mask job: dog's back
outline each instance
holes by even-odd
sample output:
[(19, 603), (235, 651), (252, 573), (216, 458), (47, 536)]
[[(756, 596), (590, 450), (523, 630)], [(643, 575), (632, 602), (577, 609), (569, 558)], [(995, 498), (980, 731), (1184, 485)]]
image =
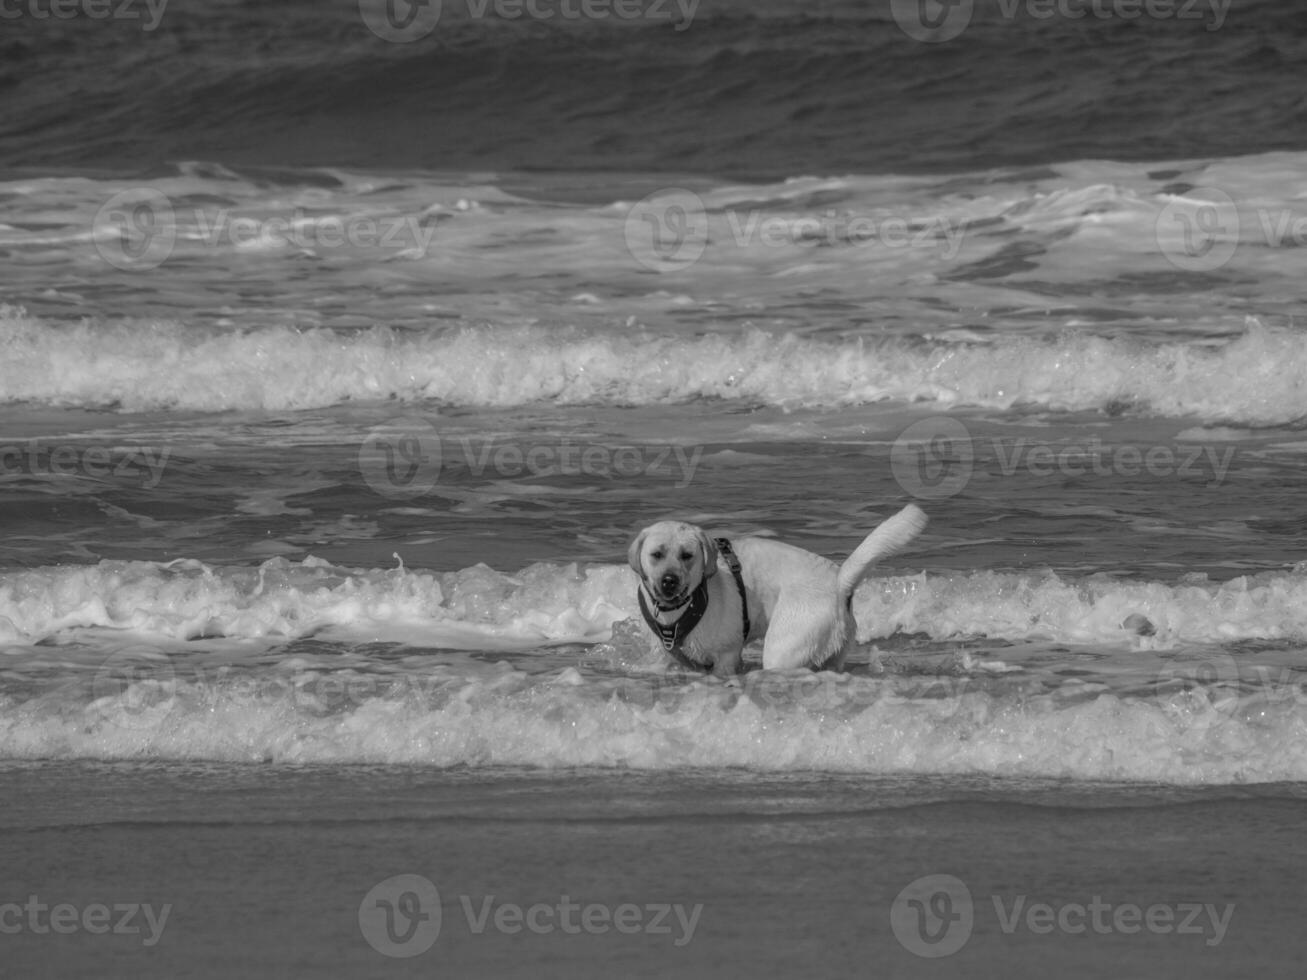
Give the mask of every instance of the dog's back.
[[(732, 540), (732, 545), (740, 559), (753, 622), (750, 637), (769, 636), (764, 645), (764, 668), (823, 667), (840, 669), (855, 640), (855, 625), (849, 601), (856, 586), (877, 561), (905, 547), (926, 525), (927, 517), (916, 505), (909, 505), (873, 529), (841, 566), (813, 552), (765, 538), (751, 537)], [(770, 625), (781, 627), (769, 632)]]

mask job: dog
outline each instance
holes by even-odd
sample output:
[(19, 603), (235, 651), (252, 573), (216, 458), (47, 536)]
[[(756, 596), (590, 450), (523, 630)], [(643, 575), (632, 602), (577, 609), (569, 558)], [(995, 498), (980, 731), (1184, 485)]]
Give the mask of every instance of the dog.
[(684, 666), (727, 678), (742, 671), (742, 650), (750, 640), (763, 638), (763, 669), (841, 669), (856, 640), (851, 601), (853, 591), (873, 563), (907, 546), (921, 531), (929, 519), (912, 503), (874, 529), (840, 566), (812, 552), (762, 537), (712, 538), (702, 528), (684, 522), (662, 521), (640, 530), (628, 548), (628, 561), (640, 580), (637, 597), (644, 619), (667, 653)]

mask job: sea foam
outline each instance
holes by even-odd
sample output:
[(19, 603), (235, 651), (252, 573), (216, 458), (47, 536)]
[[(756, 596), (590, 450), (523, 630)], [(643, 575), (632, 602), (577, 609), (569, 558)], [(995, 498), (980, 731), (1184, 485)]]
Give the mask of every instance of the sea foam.
[[(0, 572), (0, 642), (36, 643), (70, 630), (96, 628), (126, 630), (179, 640), (215, 637), (249, 639), (302, 637), (331, 627), (413, 638), (413, 630), (458, 631), (459, 647), (471, 649), (606, 640), (615, 622), (638, 619), (634, 575), (624, 565), (536, 563), (510, 575), (479, 565), (446, 574), (406, 568), (351, 570), (311, 557), (300, 563), (277, 557), (256, 568), (213, 566), (192, 559), (172, 562), (103, 561), (96, 564)], [(1089, 643), (1118, 643), (1134, 631), (1122, 624), (1134, 614), (1149, 620), (1153, 647), (1250, 639), (1307, 639), (1307, 575), (1295, 570), (1213, 581), (1196, 574), (1175, 583), (1124, 581), (1105, 575), (1069, 579), (1050, 572), (983, 571), (876, 577), (860, 585), (853, 602), (861, 642), (902, 633), (922, 634), (937, 639), (978, 636), (1009, 640), (1043, 639)]]
[[(275, 558), (256, 568), (130, 562), (12, 571), (0, 575), (0, 638), (7, 680), (0, 698), (0, 756), (8, 758), (141, 758), (484, 766), (670, 768), (703, 767), (879, 773), (972, 773), (1191, 783), (1307, 779), (1307, 698), (1290, 670), (1258, 670), (1232, 656), (1239, 641), (1307, 639), (1307, 576), (1295, 570), (1214, 582), (1195, 577), (1174, 584), (997, 571), (879, 577), (863, 583), (854, 599), (859, 639), (873, 647), (853, 673), (751, 671), (732, 684), (679, 671), (655, 654), (636, 617), (633, 574), (622, 565), (535, 564), (508, 575), (481, 565), (441, 574), (407, 568), (355, 569)], [(1049, 672), (1004, 650), (1034, 640), (1068, 643), (1097, 660), (1115, 657), (1120, 668)], [(1151, 636), (1126, 624), (1132, 615), (1149, 621)], [(57, 685), (46, 680), (51, 659), (59, 663)], [(933, 651), (923, 659), (912, 652), (922, 641)]]
[(1153, 343), (1070, 332), (1046, 338), (1007, 336), (987, 343), (901, 338), (820, 339), (750, 327), (698, 337), (667, 336), (637, 329), (603, 332), (534, 326), (468, 325), (413, 335), (380, 327), (354, 332), (272, 326), (247, 332), (191, 327), (172, 321), (125, 320), (54, 325), (8, 307), (0, 316), (0, 401), (141, 411), (299, 410), (357, 401), (434, 401), (450, 405), (500, 408), (533, 403), (624, 405), (676, 404), (703, 398), (747, 401), (789, 408), (831, 408), (886, 400), (997, 408), (1032, 406), (1065, 411), (1119, 410), (1231, 423), (1276, 424), (1307, 417), (1307, 339), (1297, 332), (1268, 328), (1251, 319), (1242, 335), (1220, 344), (1180, 341)]

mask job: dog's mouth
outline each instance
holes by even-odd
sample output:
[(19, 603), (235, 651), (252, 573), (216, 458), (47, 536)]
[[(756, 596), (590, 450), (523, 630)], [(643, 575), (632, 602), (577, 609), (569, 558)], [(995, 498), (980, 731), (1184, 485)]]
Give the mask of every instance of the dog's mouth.
[(664, 576), (662, 580), (652, 583), (651, 593), (659, 605), (670, 608), (682, 604), (688, 597), (689, 592), (688, 583), (674, 576)]

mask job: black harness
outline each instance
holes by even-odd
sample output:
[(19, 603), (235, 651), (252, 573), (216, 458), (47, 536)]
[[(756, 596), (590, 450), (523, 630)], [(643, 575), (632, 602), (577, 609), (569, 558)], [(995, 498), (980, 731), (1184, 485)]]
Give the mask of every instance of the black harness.
[[(709, 670), (706, 666), (694, 662), (683, 652), (685, 640), (700, 621), (708, 606), (707, 579), (704, 579), (682, 605), (666, 608), (659, 606), (660, 611), (666, 612), (685, 607), (685, 611), (675, 622), (665, 625), (657, 621), (647, 602), (644, 588), (640, 588), (637, 593), (638, 603), (645, 622), (658, 636), (665, 650), (683, 666), (696, 670)], [(740, 596), (742, 608), (742, 641), (747, 643), (751, 626), (746, 593), (740, 562), (728, 539), (720, 538), (714, 540), (720, 556), (730, 568)]]

